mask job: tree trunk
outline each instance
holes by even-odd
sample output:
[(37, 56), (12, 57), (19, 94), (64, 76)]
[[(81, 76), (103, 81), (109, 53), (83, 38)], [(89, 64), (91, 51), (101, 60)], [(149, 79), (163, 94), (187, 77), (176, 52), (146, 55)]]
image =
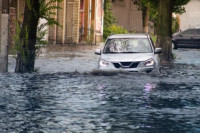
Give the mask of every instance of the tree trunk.
[(163, 52), (161, 55), (160, 53), (161, 61), (168, 61), (172, 59), (173, 59), (172, 48), (171, 34), (172, 30), (171, 31), (172, 19), (172, 14), (173, 0), (159, 0), (158, 15), (157, 39), (157, 43), (156, 44), (157, 46), (162, 48)]
[(149, 4), (145, 7), (144, 8), (142, 12), (142, 16), (143, 26), (143, 31), (144, 33), (148, 33), (149, 31), (148, 27), (149, 19), (149, 11), (150, 7), (149, 9)]
[(23, 42), (22, 50), (20, 50), (21, 52), (18, 51), (16, 62), (16, 66), (15, 71), (18, 72), (22, 73), (27, 72), (33, 72), (34, 70), (35, 59), (36, 53), (35, 55), (36, 49), (35, 50), (36, 39), (37, 29), (39, 18), (39, 13), (40, 5), (39, 0), (28, 0), (30, 1), (28, 4), (26, 0), (26, 2), (24, 14), (24, 18), (21, 31), (20, 34), (20, 38), (21, 42)]

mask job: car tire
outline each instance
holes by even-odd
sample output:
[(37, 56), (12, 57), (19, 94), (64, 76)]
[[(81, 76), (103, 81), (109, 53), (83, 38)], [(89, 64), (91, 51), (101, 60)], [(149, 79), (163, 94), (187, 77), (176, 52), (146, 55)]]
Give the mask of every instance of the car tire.
[(178, 49), (177, 45), (174, 43), (172, 43), (172, 47), (174, 50)]
[(153, 70), (149, 70), (145, 72), (147, 73), (145, 74), (150, 74), (152, 71)]

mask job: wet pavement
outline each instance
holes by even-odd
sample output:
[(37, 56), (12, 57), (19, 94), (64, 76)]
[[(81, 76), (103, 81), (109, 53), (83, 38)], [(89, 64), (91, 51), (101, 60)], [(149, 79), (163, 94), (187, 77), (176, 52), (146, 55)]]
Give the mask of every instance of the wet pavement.
[(78, 46), (74, 47), (68, 46), (63, 46), (44, 48), (36, 61), (35, 66), (38, 72), (31, 74), (18, 74), (14, 73), (15, 62), (14, 58), (9, 58), (9, 74), (0, 74), (0, 133), (15, 132), (32, 132), (61, 133), (65, 132), (102, 133), (106, 132), (123, 133), (186, 133), (200, 133), (200, 50), (200, 49), (180, 49), (173, 51), (176, 58), (174, 62), (162, 66), (161, 74), (156, 75), (154, 74), (126, 73), (100, 72), (96, 70), (97, 64), (98, 56), (94, 54), (94, 50), (98, 47), (102, 48), (102, 44), (97, 46)]

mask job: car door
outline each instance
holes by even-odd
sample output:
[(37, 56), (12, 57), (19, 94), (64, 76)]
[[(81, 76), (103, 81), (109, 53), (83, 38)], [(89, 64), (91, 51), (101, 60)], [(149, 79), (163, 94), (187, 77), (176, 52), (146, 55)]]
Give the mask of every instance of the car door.
[(196, 47), (200, 47), (200, 29), (196, 29), (196, 32), (193, 39), (194, 39), (194, 43)]
[(187, 46), (194, 43), (194, 41), (195, 29), (189, 29), (177, 35), (176, 40), (177, 43), (183, 46)]

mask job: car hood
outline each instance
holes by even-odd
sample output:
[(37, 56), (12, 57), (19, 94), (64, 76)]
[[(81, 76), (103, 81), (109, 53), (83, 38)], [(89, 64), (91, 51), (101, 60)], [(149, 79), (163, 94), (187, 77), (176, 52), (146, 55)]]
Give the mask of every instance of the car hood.
[(120, 53), (122, 54), (103, 54), (101, 55), (101, 59), (111, 62), (134, 62), (145, 61), (151, 58), (154, 58), (154, 54), (152, 53), (138, 53), (130, 54), (126, 54)]

